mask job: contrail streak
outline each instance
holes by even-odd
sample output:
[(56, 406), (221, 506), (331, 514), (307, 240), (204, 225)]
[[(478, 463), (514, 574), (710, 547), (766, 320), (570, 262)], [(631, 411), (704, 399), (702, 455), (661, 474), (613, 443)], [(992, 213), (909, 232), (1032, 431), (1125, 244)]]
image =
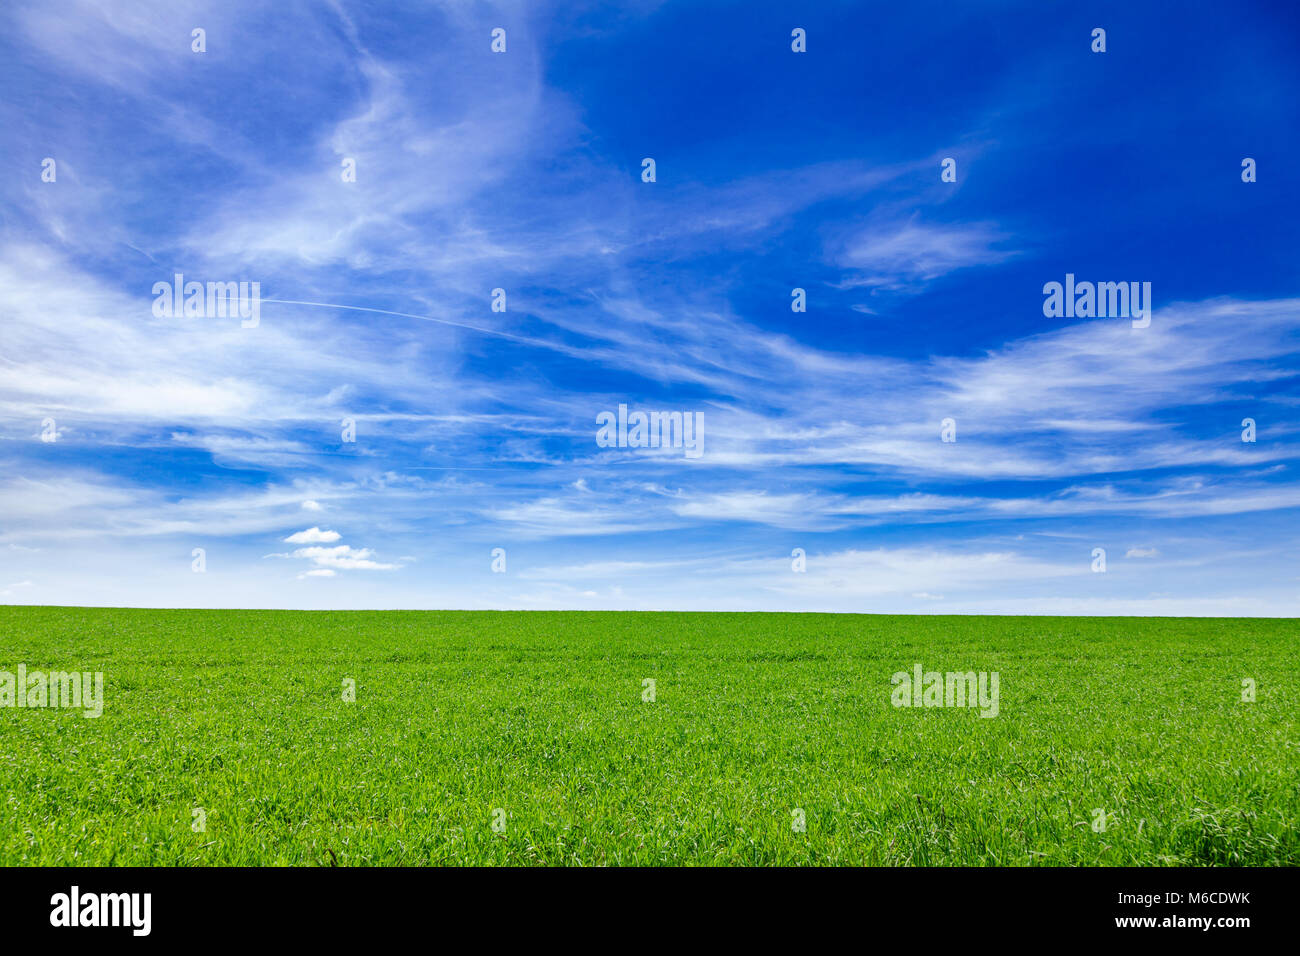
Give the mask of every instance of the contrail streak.
[(260, 302), (358, 311), (424, 320), (507, 339), (530, 345), (551, 349), (573, 355), (578, 354), (577, 350), (550, 342), (426, 315), (420, 315), (366, 307), (295, 300), (281, 300), (263, 297)]

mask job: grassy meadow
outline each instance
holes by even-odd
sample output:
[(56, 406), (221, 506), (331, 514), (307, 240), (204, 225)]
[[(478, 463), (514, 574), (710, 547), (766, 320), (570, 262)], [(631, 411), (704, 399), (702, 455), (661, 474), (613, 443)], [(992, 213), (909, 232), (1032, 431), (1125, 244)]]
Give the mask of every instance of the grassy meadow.
[[(2, 607), (0, 669), (103, 671), (105, 706), (97, 720), (74, 710), (0, 707), (0, 865), (464, 865), (468, 864), (1017, 865), (1300, 865), (1300, 630), (1294, 620), (1232, 619), (883, 616), (700, 613), (207, 611)], [(971, 707), (893, 707), (891, 676), (920, 662), (926, 670), (999, 673), (999, 713), (990, 720)], [(1243, 701), (1243, 678), (1256, 681), (1257, 700)], [(1106, 830), (1094, 830), (1097, 808), (1106, 811)], [(355, 701), (344, 700), (345, 680), (355, 681)]]

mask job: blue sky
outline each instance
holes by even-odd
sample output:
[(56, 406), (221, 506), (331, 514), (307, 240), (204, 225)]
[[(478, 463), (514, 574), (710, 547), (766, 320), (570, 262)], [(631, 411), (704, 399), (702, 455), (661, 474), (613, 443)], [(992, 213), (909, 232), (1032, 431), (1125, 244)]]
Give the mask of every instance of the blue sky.
[[(1295, 616), (1300, 606), (1297, 517), (1300, 188), (1290, 164), (1300, 148), (1300, 18), (1284, 4), (976, 4), (472, 4), (18, 3), (0, 11), (0, 191), (0, 602), (215, 607), (452, 607)], [(702, 414), (705, 452), (598, 446), (596, 418), (619, 407)], [(179, 272), (188, 280), (260, 282), (261, 320), (154, 315), (152, 287)], [(1152, 319), (1045, 317), (1044, 283), (1078, 280), (1152, 283)], [(806, 289), (807, 312), (791, 311), (791, 289)], [(792, 29), (806, 30), (807, 52), (791, 51)], [(1243, 158), (1257, 161), (1257, 182), (1242, 182)], [(1256, 442), (1242, 442), (1242, 419), (1256, 420)], [(1106, 52), (1091, 52), (1095, 27), (1106, 29)], [(943, 419), (956, 420), (957, 441), (941, 441)], [(506, 30), (506, 52), (491, 51), (493, 29)]]

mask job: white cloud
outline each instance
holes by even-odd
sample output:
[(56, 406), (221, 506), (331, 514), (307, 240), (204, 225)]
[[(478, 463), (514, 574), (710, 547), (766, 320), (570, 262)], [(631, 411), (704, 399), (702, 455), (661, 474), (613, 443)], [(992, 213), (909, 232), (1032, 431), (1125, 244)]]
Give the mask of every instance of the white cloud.
[(493, 520), (512, 525), (521, 533), (542, 537), (625, 534), (671, 526), (680, 522), (661, 514), (655, 518), (639, 515), (625, 507), (593, 505), (584, 501), (570, 503), (554, 497), (546, 497), (531, 502), (514, 504), (488, 509), (486, 513)]
[(1159, 556), (1159, 551), (1155, 548), (1129, 548), (1125, 554), (1125, 558), (1153, 558)]
[(293, 557), (309, 559), (319, 566), (341, 569), (392, 570), (400, 567), (395, 564), (380, 563), (370, 559), (374, 552), (368, 548), (355, 549), (347, 545), (338, 545), (330, 548), (316, 546), (296, 549), (293, 553)]
[(838, 257), (840, 265), (859, 270), (861, 274), (842, 283), (843, 287), (866, 286), (893, 287), (902, 281), (927, 281), (961, 268), (1003, 262), (1015, 253), (994, 248), (1007, 237), (990, 225), (983, 223), (939, 225), (925, 225), (913, 219), (905, 223), (867, 228), (848, 240)]
[[(876, 335), (811, 344), (732, 311), (726, 276), (655, 293), (643, 267), (656, 250), (774, 248), (795, 212), (833, 198), (884, 211), (832, 239), (824, 251), (878, 332), (928, 316), (877, 305), (876, 291), (913, 290), (959, 269), (996, 265), (1017, 254), (997, 224), (900, 217), (915, 171), (934, 181), (932, 157), (903, 167), (856, 160), (760, 174), (726, 184), (680, 182), (668, 196), (630, 186), (626, 169), (597, 168), (577, 107), (547, 88), (534, 30), (512, 35), (511, 72), (482, 57), (480, 21), (453, 5), (445, 11), (448, 40), (429, 56), (387, 64), (370, 55), (342, 5), (292, 18), (287, 29), (314, 52), (304, 71), (339, 78), (325, 102), (306, 103), (291, 157), (214, 125), (190, 107), (194, 69), (181, 12), (154, 0), (118, 15), (79, 1), (73, 18), (29, 3), (15, 19), (33, 50), (71, 83), (100, 83), (218, 177), (198, 177), (193, 216), (144, 223), (137, 195), (111, 179), (131, 162), (95, 162), (99, 122), (63, 146), (55, 133), (86, 125), (71, 111), (38, 120), (60, 162), (61, 186), (17, 207), (38, 218), (43, 231), (0, 249), (0, 302), (7, 342), (0, 424), (17, 443), (48, 413), (59, 421), (60, 443), (0, 460), (0, 541), (94, 540), (106, 557), (129, 536), (173, 536), (183, 543), (139, 541), (142, 552), (187, 554), (191, 537), (262, 552), (266, 541), (322, 511), (363, 541), (398, 527), (421, 533), (391, 546), (417, 554), (381, 564), (367, 547), (299, 547), (304, 576), (330, 578), (340, 569), (392, 569), (429, 554), (424, 543), (497, 535), (555, 540), (541, 567), (517, 575), (582, 588), (619, 580), (646, 601), (712, 578), (727, 561), (697, 559), (699, 540), (650, 534), (730, 520), (726, 539), (940, 521), (1032, 521), (1065, 532), (1092, 518), (1215, 516), (1300, 507), (1300, 489), (1243, 472), (1300, 455), (1293, 426), (1254, 407), (1296, 400), (1276, 395), (1279, 376), (1294, 374), (1297, 301), (1166, 303), (1141, 333), (1118, 321), (1084, 322), (1010, 340), (996, 336), (1039, 308), (1039, 284), (1001, 287), (1013, 316), (958, 344), (927, 338), (936, 354), (870, 355)], [(784, 556), (732, 578), (734, 600), (756, 607), (796, 597), (856, 608), (858, 574), (888, 582), (891, 596), (957, 604), (962, 579), (993, 588), (1040, 578), (1040, 566), (1026, 556), (947, 559), (923, 550), (853, 560), (821, 555), (806, 578), (792, 579)], [(686, 477), (647, 455), (595, 453), (590, 413), (621, 400), (584, 391), (597, 381), (640, 382), (707, 409), (708, 454)], [(268, 302), (261, 326), (153, 319), (146, 290), (183, 260), (190, 278), (263, 277)], [(210, 15), (214, 58), (237, 35), (244, 75), (256, 78), (275, 52), (241, 3)], [(507, 376), (484, 345), (507, 339), (601, 370), (599, 377)], [(1221, 435), (1184, 429), (1188, 406), (1249, 398), (1269, 440), (1243, 446), (1228, 416)], [(582, 186), (515, 203), (507, 178), (538, 167), (565, 171)], [(486, 317), (482, 275), (535, 289), (529, 311)], [(422, 483), (396, 472), (450, 466), (483, 477), (478, 486)], [(314, 527), (285, 539), (296, 545), (336, 545), (341, 535)], [(361, 422), (361, 443), (340, 450), (337, 429), (342, 414)], [(167, 455), (204, 480), (164, 485)], [(5, 577), (41, 576), (43, 597), (52, 574), (25, 560)], [(340, 156), (359, 159), (358, 183), (339, 182)], [(959, 443), (938, 442), (938, 420), (958, 419)], [(270, 296), (347, 302), (346, 306), (295, 307)], [(566, 536), (608, 535), (566, 555)], [(1129, 526), (1104, 539), (1118, 544), (1147, 533)], [(1178, 468), (1197, 472), (1148, 480), (1134, 475)], [(118, 145), (151, 149), (118, 126)], [(576, 144), (582, 160), (544, 161)], [(353, 286), (349, 265), (380, 282)], [(125, 472), (132, 452), (155, 464)], [(402, 443), (419, 444), (421, 457), (402, 460)], [(256, 466), (233, 480), (219, 466)], [(1129, 570), (1157, 577), (1167, 561)], [(1131, 548), (1127, 557), (1158, 557), (1156, 549)], [(304, 73), (278, 77), (290, 89)]]
[[(767, 570), (768, 588), (793, 596), (829, 601), (923, 593), (930, 596), (950, 590), (983, 590), (1028, 582), (1075, 577), (1088, 573), (1087, 561), (1065, 564), (1008, 551), (979, 551), (965, 552), (922, 547), (882, 548), (867, 551), (852, 549), (823, 554), (808, 554), (805, 574), (789, 574), (787, 559), (761, 563)], [(759, 563), (752, 562), (757, 574)]]
[(816, 496), (804, 494), (769, 494), (761, 491), (715, 494), (673, 505), (673, 511), (679, 515), (712, 520), (737, 520), (758, 522), (779, 527), (807, 527), (811, 504)]
[(626, 577), (644, 577), (648, 574), (664, 571), (686, 571), (699, 566), (700, 562), (678, 560), (653, 562), (641, 561), (604, 561), (565, 566), (546, 566), (527, 568), (519, 572), (518, 577), (525, 579), (556, 581), (578, 581), (592, 579), (620, 579)]
[(330, 530), (322, 530), (314, 525), (312, 528), (292, 534), (283, 540), (288, 543), (302, 544), (319, 543), (330, 543), (340, 540), (340, 533)]

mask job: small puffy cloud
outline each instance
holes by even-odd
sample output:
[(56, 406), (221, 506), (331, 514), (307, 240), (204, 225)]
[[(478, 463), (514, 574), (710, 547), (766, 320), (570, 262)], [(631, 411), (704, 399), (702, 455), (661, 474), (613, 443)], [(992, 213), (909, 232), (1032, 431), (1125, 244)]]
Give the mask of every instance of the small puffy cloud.
[(1159, 556), (1159, 551), (1155, 548), (1129, 548), (1125, 554), (1125, 558), (1153, 558)]
[(300, 579), (314, 577), (333, 577), (337, 574), (333, 569), (325, 568), (319, 568), (304, 572), (297, 577)]
[(317, 527), (312, 528), (292, 534), (283, 540), (289, 543), (300, 544), (325, 543), (331, 543), (339, 540), (340, 536), (337, 532), (329, 530), (322, 530)]
[(322, 506), (314, 500), (306, 500), (302, 502), (301, 506), (303, 510), (313, 511), (313, 512), (322, 510)]
[(368, 548), (357, 549), (347, 545), (338, 545), (333, 547), (323, 547), (317, 546), (296, 549), (293, 553), (293, 557), (309, 559), (321, 567), (343, 569), (395, 570), (399, 565), (382, 563), (371, 560), (373, 551)]

